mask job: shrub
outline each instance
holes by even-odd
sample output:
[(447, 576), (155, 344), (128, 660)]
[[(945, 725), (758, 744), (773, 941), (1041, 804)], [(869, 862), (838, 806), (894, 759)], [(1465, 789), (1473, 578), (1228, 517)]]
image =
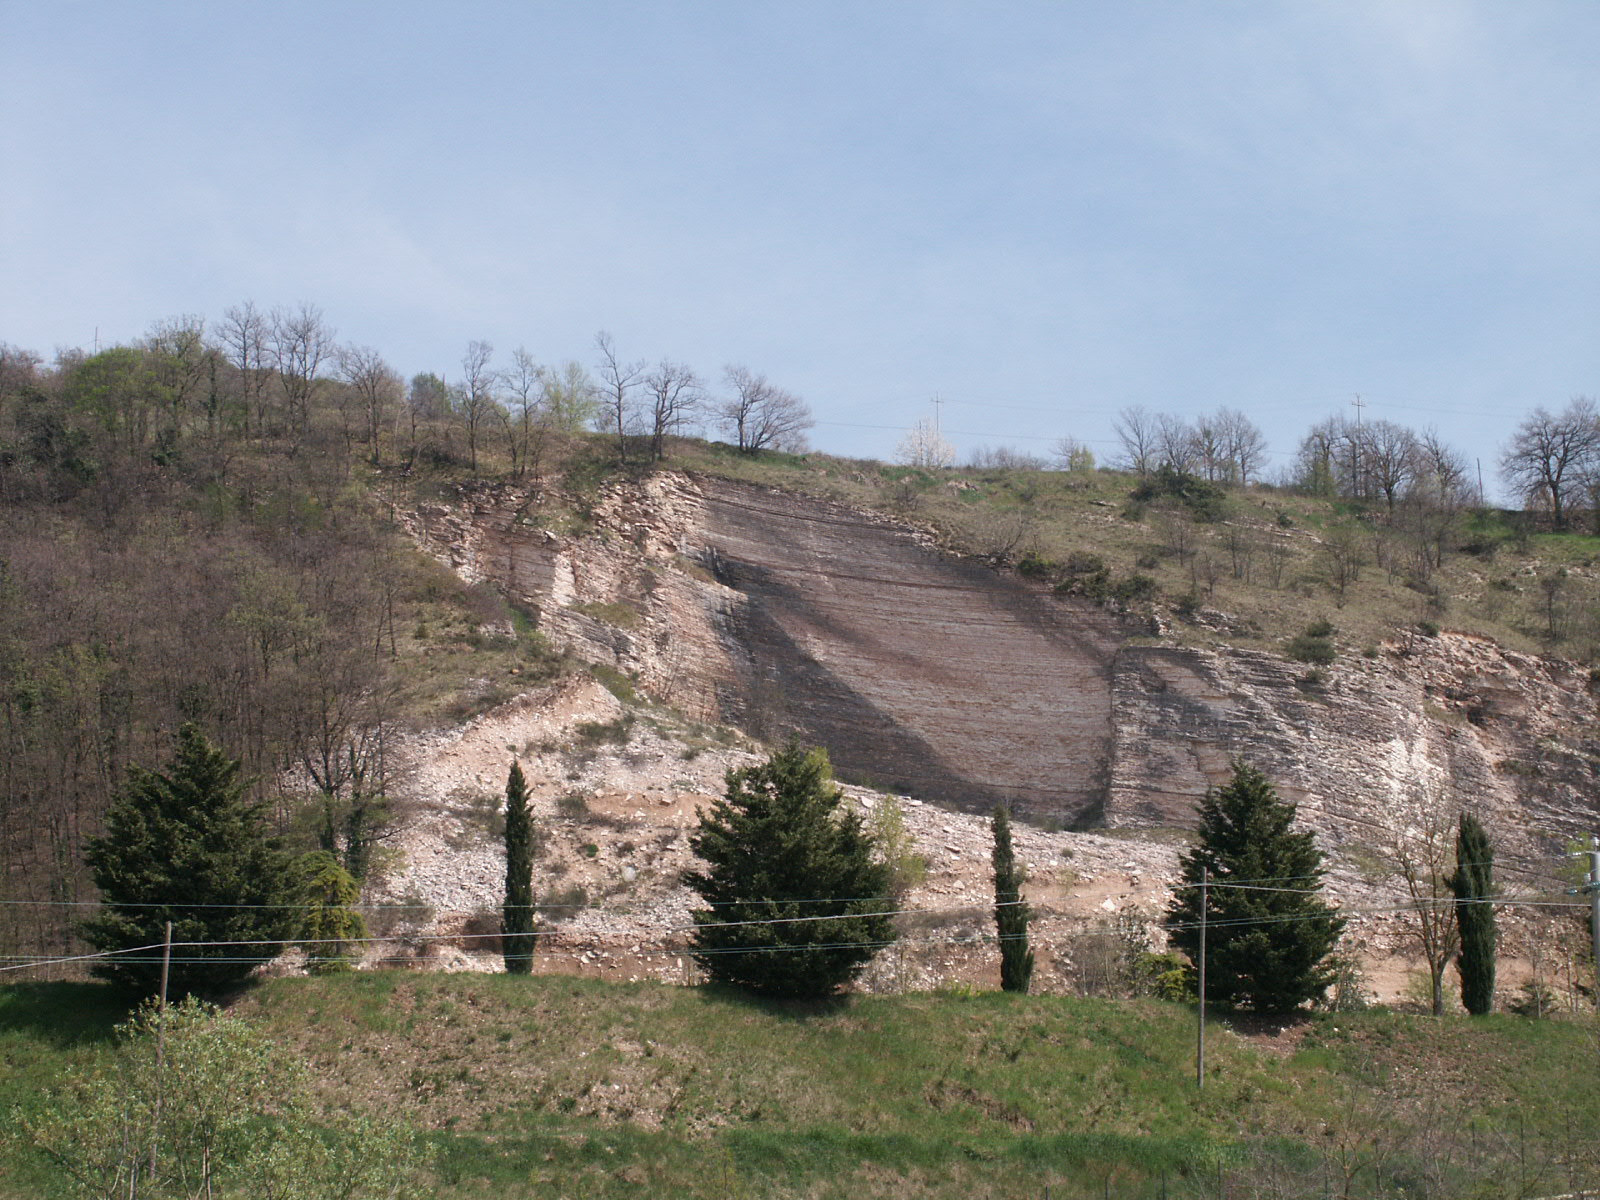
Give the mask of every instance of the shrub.
[(556, 800), (556, 807), (559, 815), (568, 819), (581, 820), (590, 815), (589, 802), (589, 793), (579, 790), (565, 793)]
[(1035, 580), (1044, 580), (1053, 576), (1059, 568), (1058, 564), (1031, 551), (1024, 555), (1017, 565), (1017, 573), (1025, 578)]
[(1197, 522), (1211, 523), (1222, 519), (1225, 509), (1225, 493), (1221, 487), (1185, 472), (1175, 470), (1169, 465), (1164, 465), (1132, 492), (1131, 499), (1140, 505), (1163, 500), (1174, 501), (1188, 509)]
[(1130, 604), (1151, 599), (1157, 593), (1157, 583), (1152, 577), (1142, 574), (1134, 574), (1116, 583), (1112, 590), (1113, 597), (1122, 604)]
[(1054, 590), (1056, 594), (1082, 597), (1097, 602), (1104, 602), (1112, 593), (1111, 575), (1106, 563), (1100, 556), (1083, 552), (1073, 552), (1059, 568), (1064, 577)]
[(1534, 1018), (1543, 1018), (1552, 1014), (1556, 1007), (1556, 997), (1550, 988), (1538, 979), (1528, 979), (1521, 985), (1517, 998), (1508, 1003), (1507, 1010), (1519, 1016)]
[(634, 704), (638, 698), (634, 683), (628, 675), (608, 665), (599, 663), (590, 665), (589, 670), (593, 677), (611, 692), (619, 700), (626, 704)]
[(1324, 673), (1316, 668), (1312, 668), (1298, 678), (1296, 685), (1300, 690), (1309, 692), (1319, 690), (1326, 681)]
[(574, 727), (575, 740), (579, 749), (590, 750), (606, 744), (626, 745), (631, 735), (634, 723), (634, 716), (630, 713), (609, 722), (579, 722)]
[(380, 1120), (323, 1104), (306, 1068), (253, 1026), (190, 997), (163, 1010), (148, 1002), (118, 1029), (118, 1043), (85, 1070), (69, 1074), (60, 1089), (27, 1111), (14, 1113), (11, 1133), (78, 1194), (100, 1196), (400, 1197), (417, 1194), (415, 1176), (424, 1159), (414, 1134), (399, 1113), (389, 1112)]
[(1197, 976), (1180, 955), (1169, 951), (1164, 953), (1145, 952), (1137, 955), (1132, 968), (1138, 992), (1160, 1000), (1185, 1004), (1197, 999)]
[(1336, 659), (1336, 650), (1332, 642), (1325, 637), (1317, 637), (1304, 632), (1290, 640), (1286, 647), (1286, 654), (1293, 660), (1310, 664), (1321, 665), (1331, 664)]

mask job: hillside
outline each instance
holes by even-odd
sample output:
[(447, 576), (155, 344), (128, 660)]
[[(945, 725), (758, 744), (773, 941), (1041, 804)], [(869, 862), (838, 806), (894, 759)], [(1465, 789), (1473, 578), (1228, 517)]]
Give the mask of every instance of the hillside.
[[(491, 805), (504, 748), (523, 752), (563, 883), (622, 907), (619, 917), (567, 922), (552, 934), (548, 966), (624, 977), (680, 978), (671, 932), (686, 920), (687, 895), (675, 886), (695, 805), (718, 791), (721, 771), (749, 760), (714, 751), (683, 720), (737, 725), (768, 739), (793, 734), (827, 746), (869, 809), (877, 787), (931, 802), (905, 810), (931, 874), (908, 903), (930, 914), (889, 978), (868, 977), (873, 988), (988, 976), (993, 965), (958, 948), (982, 930), (987, 878), (984, 813), (1002, 795), (1029, 817), (1030, 897), (1041, 906), (1042, 981), (1068, 990), (1085, 986), (1087, 964), (1115, 921), (1146, 922), (1159, 912), (1194, 805), (1240, 753), (1265, 766), (1333, 855), (1332, 893), (1348, 906), (1372, 984), (1385, 999), (1401, 998), (1419, 964), (1409, 961), (1391, 845), (1420, 815), (1471, 806), (1493, 823), (1511, 897), (1559, 899), (1555, 852), (1592, 821), (1593, 701), (1587, 671), (1570, 661), (1512, 651), (1475, 632), (1405, 625), (1358, 653), (1340, 630), (1333, 661), (1311, 671), (1233, 612), (1154, 597), (1099, 603), (1027, 570), (958, 552), (950, 531), (772, 485), (782, 471), (760, 463), (763, 482), (666, 470), (601, 483), (585, 494), (549, 481), (536, 488), (482, 484), (417, 506), (404, 522), (421, 544), (474, 586), (493, 583), (559, 648), (597, 667), (623, 700), (591, 687), (587, 702), (536, 698), (488, 716), (459, 740), (465, 763), (432, 765), (425, 804), (462, 814), (447, 781), (462, 777)], [(497, 848), (486, 835), (428, 823), (432, 837), (407, 835), (407, 856), (429, 868), (399, 872), (388, 894), (424, 896), (451, 930), (495, 904)], [(1580, 931), (1535, 908), (1507, 909), (1508, 989), (1532, 972), (1582, 988)], [(1101, 498), (1120, 477), (1103, 477), (1063, 522), (1107, 550), (1145, 526)], [(779, 467), (817, 487), (862, 473), (816, 459)], [(1309, 547), (1283, 569), (1300, 603), (1315, 569), (1315, 539), (1297, 534)], [(1350, 589), (1369, 615), (1396, 601), (1369, 579)], [(1265, 582), (1240, 594), (1257, 605), (1276, 595)], [(460, 846), (480, 837), (470, 873)]]
[[(1571, 1063), (1592, 1057), (1589, 1029), (1575, 1023), (1338, 1014), (1293, 1027), (1211, 1026), (1205, 1089), (1194, 1087), (1194, 1016), (1182, 1005), (947, 992), (901, 997), (858, 997), (841, 1006), (774, 1007), (707, 990), (552, 978), (454, 977), (394, 973), (276, 982), (252, 992), (235, 1009), (306, 1060), (330, 1105), (375, 1109), (424, 1131), (435, 1154), (420, 1194), (444, 1197), (813, 1197), (1074, 1197), (1423, 1197), (1556, 1195), (1593, 1182), (1600, 1166), (1591, 1132), (1600, 1120), (1595, 1091)], [(83, 984), (0, 987), (0, 1109), (32, 1104), (45, 1080), (93, 1055), (115, 1015)], [(14, 1150), (0, 1156), (0, 1196), (61, 1195)]]
[(0, 654), (8, 685), (1, 699), (0, 949), (49, 957), (77, 949), (71, 912), (95, 899), (79, 856), (131, 765), (159, 763), (179, 722), (195, 719), (242, 760), (292, 848), (332, 847), (365, 884), (392, 953), (490, 966), (498, 867), (497, 798), (510, 755), (529, 767), (549, 852), (539, 887), (557, 920), (547, 962), (619, 976), (671, 977), (686, 898), (676, 884), (696, 806), (764, 744), (792, 735), (826, 746), (863, 809), (900, 804), (929, 876), (907, 899), (924, 946), (866, 985), (883, 990), (989, 976), (982, 952), (986, 812), (1004, 799), (1022, 816), (1049, 987), (1095, 988), (1087, 963), (1158, 915), (1197, 800), (1244, 754), (1269, 771), (1332, 856), (1332, 891), (1355, 920), (1380, 994), (1401, 996), (1409, 972), (1389, 851), (1418, 812), (1475, 808), (1493, 827), (1515, 900), (1507, 946), (1523, 972), (1579, 980), (1560, 909), (1556, 854), (1593, 824), (1595, 539), (1437, 498), (1396, 505), (1101, 470), (921, 469), (667, 439), (662, 460), (563, 423), (505, 429), (507, 444), (467, 436), (449, 407), (362, 429), (351, 417), (401, 411), (326, 380), (278, 405), (275, 378), (218, 366), (215, 410), (176, 351), (122, 348), (3, 380)]
[[(699, 719), (736, 724), (761, 737), (793, 733), (829, 747), (845, 776), (979, 813), (1005, 797), (1040, 825), (1182, 828), (1205, 788), (1218, 782), (1237, 753), (1259, 760), (1339, 847), (1364, 841), (1376, 817), (1418, 789), (1441, 790), (1497, 819), (1512, 852), (1526, 865), (1589, 825), (1595, 811), (1583, 795), (1596, 761), (1589, 673), (1575, 662), (1514, 651), (1476, 632), (1405, 623), (1358, 650), (1342, 625), (1325, 641), (1329, 660), (1312, 669), (1292, 658), (1294, 623), (1276, 640), (1239, 612), (1172, 600), (1159, 589), (1136, 601), (1097, 601), (1048, 580), (1050, 558), (1024, 550), (1017, 569), (950, 552), (936, 531), (857, 508), (719, 478), (666, 472), (608, 486), (587, 509), (591, 530), (575, 535), (550, 528), (566, 497), (557, 489), (476, 488), (459, 503), (423, 505), (408, 522), (421, 543), (469, 581), (490, 580), (532, 613), (552, 642), (632, 678), (645, 692)], [(1312, 551), (1291, 563), (1295, 588), (1282, 601), (1302, 600)], [(1240, 596), (1259, 605), (1277, 598), (1264, 583)], [(1116, 540), (1091, 530), (1079, 535), (1104, 548)]]

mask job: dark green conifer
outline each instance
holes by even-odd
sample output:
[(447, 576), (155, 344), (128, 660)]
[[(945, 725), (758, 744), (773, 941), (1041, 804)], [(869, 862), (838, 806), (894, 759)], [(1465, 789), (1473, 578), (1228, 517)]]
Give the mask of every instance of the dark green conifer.
[(764, 763), (727, 773), (725, 796), (704, 813), (690, 844), (705, 866), (684, 873), (683, 880), (709, 906), (694, 913), (693, 957), (712, 979), (775, 997), (826, 997), (856, 976), (895, 935), (887, 898), (888, 868), (875, 860), (874, 847), (857, 814), (844, 809), (825, 751), (791, 744)]
[(1034, 964), (1034, 955), (1028, 940), (1029, 907), (1021, 897), (1022, 873), (1016, 863), (1012, 842), (1008, 807), (1002, 804), (996, 806), (992, 819), (995, 904), (995, 920), (1001, 955), (1001, 982), (1003, 990), (1025, 993), (1029, 990)]
[(1458, 864), (1450, 882), (1457, 902), (1456, 911), (1460, 940), (1458, 963), (1463, 1005), (1471, 1015), (1487, 1015), (1493, 1008), (1496, 971), (1496, 920), (1493, 902), (1493, 850), (1483, 826), (1473, 814), (1462, 812), (1459, 821), (1456, 851)]
[(1200, 809), (1199, 842), (1181, 860), (1181, 876), (1189, 886), (1179, 888), (1165, 918), (1171, 943), (1198, 962), (1202, 872), (1208, 873), (1206, 999), (1212, 1004), (1267, 1013), (1285, 1013), (1322, 994), (1334, 976), (1327, 960), (1345, 924), (1321, 898), (1322, 857), (1310, 832), (1293, 832), (1295, 806), (1281, 800), (1262, 772), (1239, 760), (1228, 785), (1208, 791)]
[(303, 911), (300, 939), (308, 957), (310, 969), (315, 974), (335, 973), (349, 970), (358, 946), (368, 936), (364, 920), (355, 906), (359, 902), (360, 884), (329, 851), (319, 850), (302, 855), (295, 863), (295, 875)]
[(505, 842), (506, 852), (505, 896), (502, 925), (502, 951), (506, 972), (516, 974), (531, 974), (536, 943), (536, 916), (532, 881), (533, 831), (526, 781), (519, 763), (512, 762), (506, 786)]
[(250, 800), (239, 763), (211, 744), (193, 724), (179, 730), (177, 750), (166, 774), (134, 767), (118, 801), (106, 813), (104, 834), (89, 841), (85, 855), (102, 898), (102, 908), (82, 926), (83, 935), (98, 951), (144, 949), (95, 963), (93, 973), (147, 995), (158, 991), (165, 923), (171, 920), (174, 940), (168, 995), (215, 995), (241, 983), (257, 963), (277, 956), (299, 920), (289, 888), (289, 862), (266, 827), (263, 806)]

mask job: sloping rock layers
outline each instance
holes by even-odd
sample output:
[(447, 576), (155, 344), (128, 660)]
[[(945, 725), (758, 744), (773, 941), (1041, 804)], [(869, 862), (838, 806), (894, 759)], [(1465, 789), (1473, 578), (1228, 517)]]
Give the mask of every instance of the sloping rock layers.
[(869, 515), (803, 497), (720, 481), (661, 475), (607, 494), (593, 512), (599, 530), (583, 538), (561, 537), (537, 525), (538, 496), (504, 491), (476, 495), (460, 506), (431, 506), (412, 516), (411, 528), (420, 540), (467, 579), (492, 579), (537, 616), (551, 639), (631, 674), (644, 689), (703, 719), (731, 723), (769, 740), (792, 735), (827, 747), (841, 776), (975, 811), (1005, 800), (1034, 820), (1076, 825), (1098, 818), (1106, 794), (1111, 744), (1110, 669), (1119, 641), (1114, 621), (1094, 606), (1053, 601), (1019, 581), (939, 552), (912, 531)]
[(939, 552), (926, 536), (879, 516), (752, 486), (664, 473), (606, 491), (590, 507), (583, 535), (556, 534), (541, 522), (547, 499), (529, 491), (485, 490), (411, 515), (413, 534), (467, 579), (490, 578), (531, 611), (551, 640), (631, 675), (644, 690), (703, 720), (730, 722), (768, 740), (791, 735), (828, 747), (843, 776), (974, 812), (1005, 799), (1038, 824), (1189, 827), (1206, 788), (1226, 780), (1233, 756), (1247, 756), (1270, 774), (1332, 849), (1374, 844), (1426, 803), (1473, 809), (1492, 821), (1505, 851), (1530, 862), (1597, 823), (1595, 705), (1588, 674), (1570, 663), (1515, 654), (1468, 634), (1401, 638), (1371, 658), (1346, 655), (1318, 680), (1270, 649), (1199, 650), (1127, 636), (1115, 618), (1093, 606), (1057, 599), (1008, 574)]

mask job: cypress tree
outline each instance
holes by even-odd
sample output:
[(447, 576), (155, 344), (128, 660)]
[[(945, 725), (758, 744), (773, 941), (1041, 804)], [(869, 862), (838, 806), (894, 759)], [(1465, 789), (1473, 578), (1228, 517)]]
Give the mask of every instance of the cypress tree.
[(1029, 907), (1021, 897), (1022, 873), (1017, 866), (1013, 850), (1008, 806), (996, 805), (992, 819), (995, 904), (995, 920), (1001, 955), (1001, 982), (1003, 990), (1025, 993), (1029, 990), (1034, 964), (1034, 955), (1028, 940)]
[[(160, 946), (169, 920), (174, 944), (168, 993), (173, 996), (218, 994), (242, 982), (258, 962), (277, 957), (298, 921), (289, 887), (289, 862), (267, 830), (263, 806), (250, 800), (239, 763), (209, 742), (194, 724), (183, 725), (175, 754), (166, 774), (134, 767), (117, 802), (106, 813), (104, 835), (90, 840), (84, 854), (102, 898), (102, 909), (82, 926), (83, 936), (100, 951)], [(110, 958), (94, 964), (93, 973), (149, 996), (159, 990), (160, 950), (145, 949), (133, 959)]]
[(527, 785), (519, 763), (514, 761), (510, 768), (506, 788), (505, 842), (506, 850), (505, 894), (502, 924), (502, 951), (506, 972), (516, 974), (531, 974), (536, 941), (535, 924), (536, 920), (532, 880), (533, 832)]
[(311, 962), (311, 971), (319, 975), (350, 970), (350, 960), (357, 954), (351, 945), (367, 938), (365, 921), (354, 906), (359, 901), (360, 885), (331, 852), (320, 850), (301, 855), (294, 867), (304, 912), (300, 938)]
[(1483, 826), (1473, 814), (1463, 812), (1459, 819), (1456, 851), (1458, 865), (1450, 881), (1457, 902), (1456, 911), (1460, 940), (1458, 964), (1463, 1005), (1471, 1015), (1487, 1015), (1493, 1008), (1496, 970), (1496, 918), (1491, 898), (1493, 894), (1493, 850)]
[(887, 899), (889, 868), (879, 861), (859, 815), (843, 808), (843, 796), (832, 783), (827, 752), (792, 743), (764, 763), (727, 773), (725, 796), (702, 813), (699, 828), (689, 841), (705, 867), (685, 872), (681, 880), (709, 905), (693, 914), (692, 956), (713, 980), (779, 998), (813, 998), (829, 995), (856, 976), (895, 935)]
[(1321, 898), (1322, 857), (1310, 832), (1294, 832), (1295, 805), (1280, 800), (1270, 782), (1258, 769), (1236, 760), (1232, 779), (1224, 788), (1209, 790), (1200, 808), (1199, 842), (1181, 859), (1181, 873), (1188, 886), (1179, 888), (1165, 918), (1171, 942), (1197, 962), (1203, 870), (1213, 886), (1207, 888), (1207, 1002), (1266, 1013), (1285, 1013), (1322, 994), (1334, 976), (1326, 961), (1345, 924)]

